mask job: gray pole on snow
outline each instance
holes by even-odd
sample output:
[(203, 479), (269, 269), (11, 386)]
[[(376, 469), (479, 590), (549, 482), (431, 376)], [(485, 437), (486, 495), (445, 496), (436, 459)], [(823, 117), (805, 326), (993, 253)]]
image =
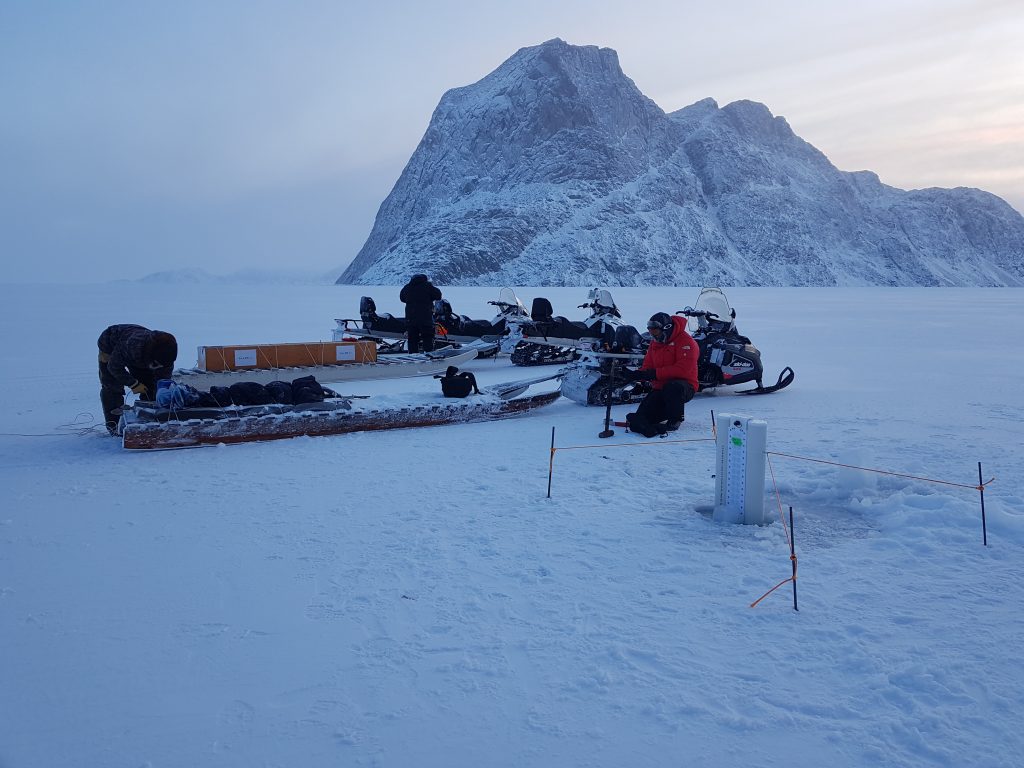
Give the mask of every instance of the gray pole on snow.
[(615, 376), (615, 368), (617, 360), (612, 359), (610, 369), (609, 379), (606, 397), (606, 409), (604, 425), (604, 430), (598, 434), (599, 438), (607, 438), (613, 436), (615, 433), (611, 426), (612, 391), (614, 386)]
[(555, 428), (553, 425), (552, 429), (550, 454), (549, 463), (549, 472), (547, 494), (547, 498), (551, 498), (551, 490), (553, 467), (553, 463), (555, 452)]
[(795, 543), (793, 506), (789, 506), (789, 525), (791, 553), (792, 575), (793, 603), (794, 610), (798, 612), (797, 593), (797, 561), (795, 553)]
[(984, 488), (981, 462), (978, 463), (979, 488), (981, 509), (983, 533), (983, 546), (987, 546), (987, 531), (985, 507), (984, 494)]

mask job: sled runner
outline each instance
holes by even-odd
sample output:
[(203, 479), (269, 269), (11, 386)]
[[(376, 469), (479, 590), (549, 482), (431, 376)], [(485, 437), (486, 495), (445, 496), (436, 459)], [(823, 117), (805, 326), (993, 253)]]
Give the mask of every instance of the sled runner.
[(418, 401), (400, 405), (393, 405), (394, 396), (362, 399), (342, 397), (321, 402), (293, 406), (274, 404), (244, 407), (167, 409), (150, 402), (138, 403), (124, 410), (119, 428), (124, 448), (131, 450), (155, 450), (194, 447), (217, 444), (275, 440), (300, 436), (315, 436), (505, 419), (554, 402), (561, 396), (559, 388), (521, 397), (530, 386), (560, 378), (556, 375), (496, 385), (482, 389), (480, 394), (457, 400), (446, 399), (438, 392), (420, 396)]

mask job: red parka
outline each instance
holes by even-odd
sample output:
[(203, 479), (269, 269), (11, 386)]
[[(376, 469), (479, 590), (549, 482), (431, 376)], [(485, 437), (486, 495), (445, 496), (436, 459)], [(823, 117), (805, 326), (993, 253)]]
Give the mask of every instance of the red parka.
[(641, 369), (653, 369), (657, 375), (652, 386), (657, 390), (661, 390), (667, 380), (681, 379), (690, 383), (696, 393), (699, 389), (698, 376), (698, 361), (700, 353), (698, 343), (686, 332), (686, 321), (676, 315), (673, 319), (673, 331), (665, 342), (652, 340), (643, 361)]

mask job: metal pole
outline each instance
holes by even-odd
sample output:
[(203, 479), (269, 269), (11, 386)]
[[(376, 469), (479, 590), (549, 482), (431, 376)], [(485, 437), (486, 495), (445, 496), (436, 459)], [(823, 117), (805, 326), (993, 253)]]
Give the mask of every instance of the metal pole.
[(555, 452), (555, 428), (553, 425), (552, 429), (550, 454), (549, 463), (549, 472), (547, 494), (547, 498), (551, 498), (551, 489), (553, 469), (553, 463)]
[(604, 430), (597, 436), (600, 438), (607, 438), (613, 436), (615, 433), (611, 426), (612, 391), (614, 387), (616, 361), (613, 357), (611, 361), (608, 387), (606, 397), (606, 411), (605, 415)]
[(981, 462), (978, 463), (979, 488), (981, 509), (983, 533), (983, 546), (987, 546), (987, 531), (983, 479)]
[(789, 508), (789, 524), (791, 552), (792, 575), (793, 597), (793, 606), (795, 611), (798, 611), (797, 594), (797, 563), (795, 554), (794, 525), (793, 521), (794, 519), (792, 505)]

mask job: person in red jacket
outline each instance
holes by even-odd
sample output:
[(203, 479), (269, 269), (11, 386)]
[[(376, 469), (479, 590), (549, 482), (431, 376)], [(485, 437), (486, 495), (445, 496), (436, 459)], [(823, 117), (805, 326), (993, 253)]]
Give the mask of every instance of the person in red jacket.
[(632, 380), (647, 380), (652, 382), (653, 389), (640, 403), (636, 412), (626, 415), (631, 431), (650, 437), (677, 429), (684, 420), (685, 403), (689, 402), (699, 388), (698, 373), (699, 346), (686, 330), (686, 320), (659, 311), (648, 321), (648, 329), (652, 336), (652, 341), (639, 370), (624, 369), (625, 378)]

